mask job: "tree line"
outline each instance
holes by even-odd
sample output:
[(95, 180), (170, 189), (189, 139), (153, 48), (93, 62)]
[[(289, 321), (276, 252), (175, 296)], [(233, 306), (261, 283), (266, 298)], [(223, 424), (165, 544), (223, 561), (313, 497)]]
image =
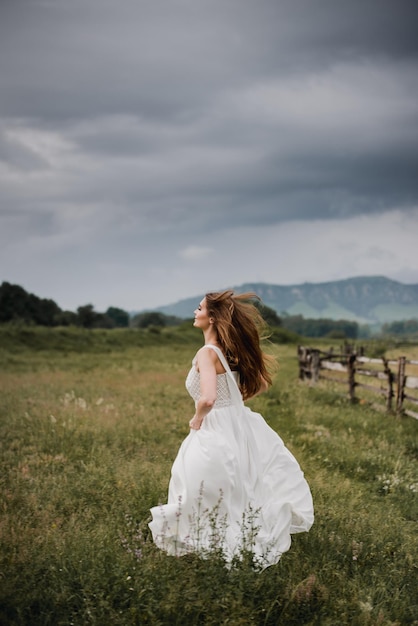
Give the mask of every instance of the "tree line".
[(409, 320), (404, 320), (396, 321), (389, 323), (385, 323), (382, 328), (382, 333), (394, 335), (404, 336), (409, 335), (418, 334), (418, 319), (411, 319)]
[[(40, 298), (18, 285), (3, 282), (0, 286), (0, 323), (20, 322), (26, 324), (46, 326), (77, 326), (90, 329), (97, 328), (125, 328), (129, 327), (140, 328), (175, 326), (183, 323), (184, 319), (157, 311), (145, 311), (132, 316), (127, 311), (111, 305), (105, 312), (97, 312), (92, 304), (80, 305), (75, 312), (61, 309), (53, 300)], [(278, 315), (275, 310), (261, 303), (256, 303), (265, 322), (271, 328), (301, 336), (309, 337), (357, 340), (364, 330), (356, 321), (305, 318), (301, 315)], [(418, 332), (418, 320), (405, 320), (382, 325), (382, 332), (386, 334), (403, 335), (410, 335)]]
[(53, 300), (40, 298), (33, 294), (28, 292), (20, 286), (4, 282), (0, 286), (0, 323), (18, 322), (28, 324), (53, 327), (58, 326), (80, 326), (86, 328), (105, 328), (128, 327), (130, 322), (129, 313), (117, 307), (109, 307), (105, 313), (95, 312), (93, 305), (89, 304), (78, 307), (76, 312), (61, 309)]
[(316, 338), (326, 337), (333, 339), (357, 339), (359, 336), (359, 324), (354, 321), (345, 320), (317, 319), (304, 318), (302, 315), (295, 315), (291, 316), (285, 315), (282, 319), (282, 323), (283, 327), (292, 332), (302, 336)]
[(128, 312), (118, 307), (111, 306), (104, 312), (97, 312), (92, 304), (80, 305), (76, 311), (62, 310), (53, 299), (44, 299), (26, 291), (23, 287), (4, 281), (0, 286), (0, 323), (19, 323), (51, 327), (60, 326), (77, 326), (89, 329), (100, 328), (108, 329), (134, 327), (142, 328), (172, 326), (180, 324), (183, 320), (174, 316), (169, 316), (157, 311), (142, 312), (132, 317)]

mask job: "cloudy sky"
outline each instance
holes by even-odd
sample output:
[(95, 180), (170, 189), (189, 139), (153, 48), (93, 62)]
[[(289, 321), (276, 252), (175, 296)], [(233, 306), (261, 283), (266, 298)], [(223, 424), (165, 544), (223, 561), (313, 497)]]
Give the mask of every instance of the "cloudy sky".
[(52, 298), (63, 308), (72, 309), (91, 302), (101, 312), (111, 305), (133, 310), (155, 307), (208, 291), (256, 281), (283, 284), (326, 281), (360, 275), (382, 275), (407, 283), (418, 283), (418, 6), (416, 0), (73, 0), (2, 0), (0, 10), (0, 280), (19, 284), (38, 296)]

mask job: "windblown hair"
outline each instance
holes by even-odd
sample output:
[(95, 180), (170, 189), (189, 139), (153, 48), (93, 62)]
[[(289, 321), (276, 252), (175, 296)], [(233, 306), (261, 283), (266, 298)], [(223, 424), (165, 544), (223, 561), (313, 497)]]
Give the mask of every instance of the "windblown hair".
[(205, 297), (208, 314), (214, 321), (214, 326), (217, 332), (220, 346), (232, 369), (238, 371), (240, 389), (244, 399), (250, 398), (260, 390), (260, 375), (265, 379), (269, 386), (273, 383), (268, 368), (272, 366), (275, 360), (272, 356), (266, 354), (261, 350), (260, 341), (262, 337), (261, 332), (266, 325), (258, 309), (251, 300), (260, 300), (256, 294), (251, 292), (236, 294), (231, 290), (207, 293)]

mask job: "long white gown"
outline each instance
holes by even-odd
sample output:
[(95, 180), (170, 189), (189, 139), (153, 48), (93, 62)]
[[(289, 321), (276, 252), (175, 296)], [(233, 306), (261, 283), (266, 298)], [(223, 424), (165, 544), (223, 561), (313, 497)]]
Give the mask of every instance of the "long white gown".
[[(170, 554), (179, 556), (196, 551), (203, 556), (220, 549), (227, 562), (251, 550), (255, 562), (261, 568), (277, 563), (283, 553), (291, 547), (291, 534), (310, 530), (314, 520), (313, 504), (310, 490), (298, 463), (276, 432), (269, 427), (262, 416), (244, 405), (235, 376), (220, 349), (208, 343), (207, 348), (214, 349), (227, 372), (217, 375), (217, 398), (213, 407), (204, 419), (200, 430), (192, 430), (182, 443), (172, 468), (167, 503), (151, 508), (152, 520), (149, 525), (156, 545)], [(196, 404), (200, 394), (200, 374), (196, 370), (196, 356), (186, 380), (186, 387)]]

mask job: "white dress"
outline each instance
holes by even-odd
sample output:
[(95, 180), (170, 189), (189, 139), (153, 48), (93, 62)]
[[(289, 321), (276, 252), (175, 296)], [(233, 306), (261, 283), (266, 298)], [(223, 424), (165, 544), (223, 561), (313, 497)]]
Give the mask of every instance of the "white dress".
[[(217, 375), (217, 398), (213, 407), (204, 419), (200, 430), (192, 430), (182, 443), (172, 468), (167, 503), (151, 508), (152, 520), (149, 525), (156, 545), (170, 554), (180, 556), (194, 551), (204, 556), (220, 549), (227, 562), (249, 550), (252, 554), (255, 562), (261, 568), (277, 563), (283, 553), (291, 547), (291, 534), (310, 530), (314, 517), (311, 492), (298, 463), (276, 432), (269, 427), (262, 416), (244, 405), (236, 379), (220, 349), (207, 343), (207, 348), (214, 349), (227, 372)], [(196, 404), (200, 394), (200, 374), (196, 370), (196, 356), (186, 380), (186, 387)]]

